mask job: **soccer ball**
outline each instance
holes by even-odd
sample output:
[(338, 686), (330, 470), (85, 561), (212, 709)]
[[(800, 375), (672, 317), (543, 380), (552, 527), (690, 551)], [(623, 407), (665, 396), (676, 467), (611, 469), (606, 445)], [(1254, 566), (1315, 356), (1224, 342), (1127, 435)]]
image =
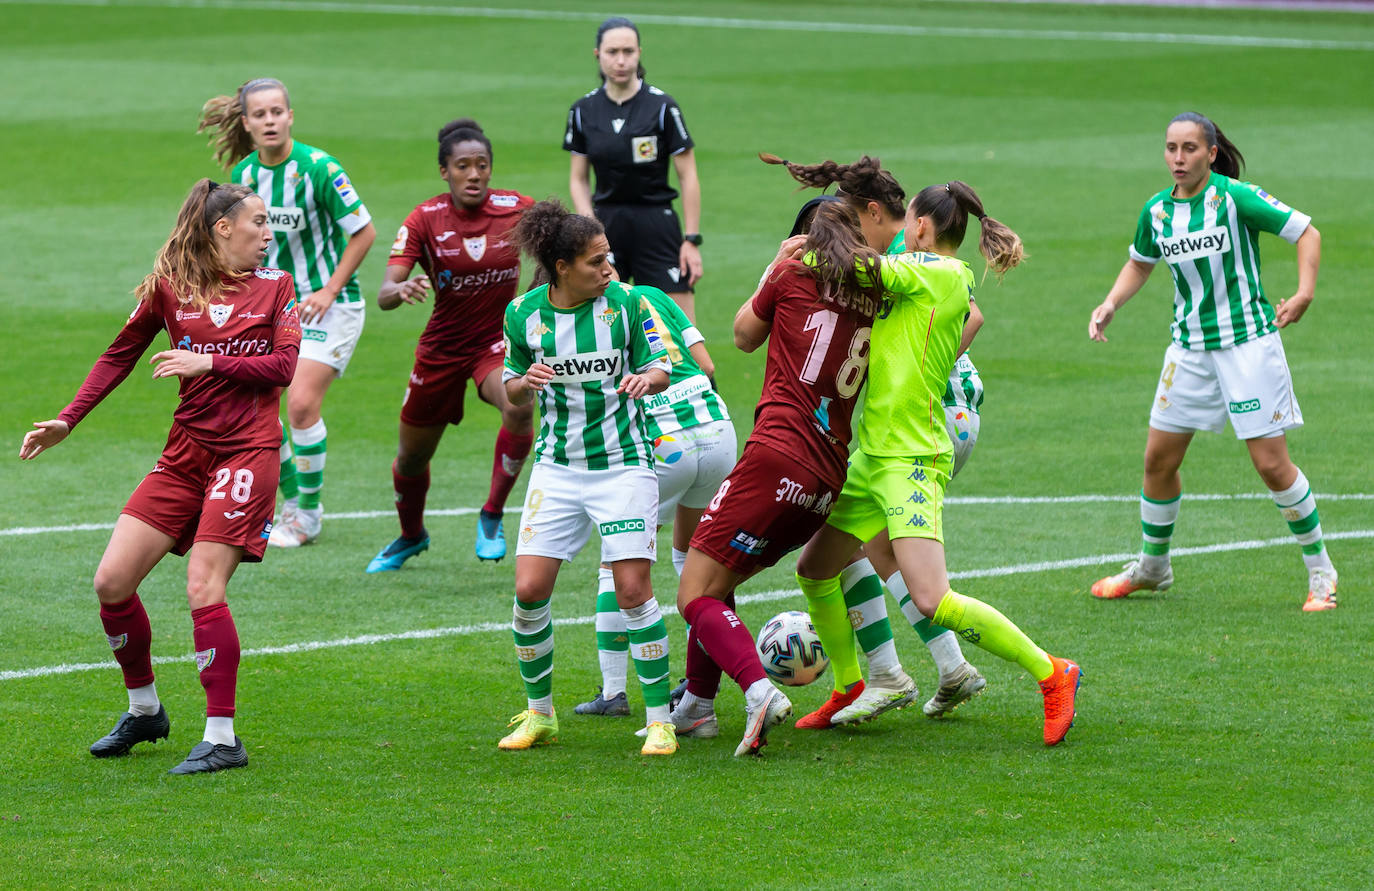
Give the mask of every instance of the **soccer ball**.
[(824, 673), (829, 664), (829, 659), (824, 650), (808, 614), (803, 611), (793, 610), (777, 614), (763, 626), (756, 641), (756, 647), (764, 668), (771, 679), (785, 685), (798, 686), (810, 684)]

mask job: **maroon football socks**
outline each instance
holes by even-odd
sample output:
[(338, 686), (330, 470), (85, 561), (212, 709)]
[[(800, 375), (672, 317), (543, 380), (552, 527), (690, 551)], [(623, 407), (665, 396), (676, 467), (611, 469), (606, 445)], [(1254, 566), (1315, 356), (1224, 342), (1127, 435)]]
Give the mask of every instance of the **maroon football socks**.
[(227, 603), (219, 603), (192, 610), (195, 655), (201, 683), (206, 692), (208, 717), (233, 717), (235, 710), (235, 698), (237, 674), (240, 658), (240, 644), (238, 634)]
[(102, 604), (100, 608), (101, 621), (115, 657), (122, 670), (126, 688), (133, 689), (153, 684), (154, 680), (150, 653), (151, 633), (149, 619), (137, 592), (132, 597), (123, 603), (111, 605)]

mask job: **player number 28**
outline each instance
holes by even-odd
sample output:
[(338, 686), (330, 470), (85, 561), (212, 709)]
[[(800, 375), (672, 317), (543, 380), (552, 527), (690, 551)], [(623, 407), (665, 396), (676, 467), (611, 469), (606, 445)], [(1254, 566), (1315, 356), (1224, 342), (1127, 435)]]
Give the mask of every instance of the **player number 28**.
[[(836, 312), (829, 310), (816, 310), (807, 319), (804, 330), (816, 332), (799, 378), (810, 385), (816, 383), (830, 347), (838, 317)], [(836, 391), (841, 398), (851, 398), (860, 388), (868, 363), (868, 352), (871, 329), (864, 327), (856, 330), (848, 346), (847, 357), (836, 373)]]
[(247, 468), (240, 469), (236, 472), (228, 468), (221, 468), (216, 471), (214, 484), (210, 490), (209, 500), (225, 499), (226, 495), (222, 490), (225, 485), (229, 483), (232, 477), (233, 483), (228, 495), (234, 501), (241, 504), (245, 503), (250, 499), (254, 476), (251, 470)]

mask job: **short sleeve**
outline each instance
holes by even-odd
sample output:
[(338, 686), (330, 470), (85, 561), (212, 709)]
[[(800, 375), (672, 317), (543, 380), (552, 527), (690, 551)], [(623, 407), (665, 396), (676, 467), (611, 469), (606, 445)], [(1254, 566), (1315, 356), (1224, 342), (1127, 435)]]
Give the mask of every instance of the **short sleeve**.
[(675, 155), (694, 147), (694, 142), (689, 133), (680, 108), (675, 101), (669, 100), (666, 104), (664, 123), (664, 145), (666, 153), (670, 155)]
[(333, 158), (327, 158), (323, 169), (324, 181), (317, 184), (317, 197), (328, 212), (329, 218), (334, 221), (347, 233), (351, 235), (361, 230), (371, 221), (370, 215), (344, 169)]
[(534, 356), (528, 345), (524, 331), (520, 329), (523, 317), (519, 314), (516, 304), (512, 303), (506, 307), (503, 329), (503, 337), (505, 349), (505, 358), (502, 382), (519, 377), (527, 372), (534, 362)]
[(671, 374), (671, 365), (667, 359), (667, 350), (646, 297), (639, 296), (626, 309), (634, 308), (634, 319), (629, 332), (629, 340), (630, 366), (638, 373), (658, 368)]
[(681, 333), (682, 347), (689, 348), (694, 345), (705, 341), (704, 335), (694, 326), (689, 324)]
[(563, 145), (564, 150), (581, 155), (587, 155), (586, 137), (582, 128), (580, 110), (575, 103), (569, 110)]
[(298, 311), (296, 292), (293, 277), (288, 273), (283, 273), (277, 283), (278, 291), (275, 303), (276, 307), (276, 318), (274, 324), (274, 341), (278, 344), (292, 342), (299, 344), (302, 334)]
[(1137, 230), (1133, 241), (1128, 249), (1131, 259), (1151, 265), (1155, 264), (1163, 257), (1155, 237), (1151, 207), (1158, 205), (1154, 202), (1145, 204), (1138, 219)]
[(776, 312), (777, 304), (781, 296), (781, 281), (784, 270), (794, 261), (787, 261), (765, 271), (757, 291), (751, 302), (751, 309), (760, 320), (772, 323)]
[(406, 218), (397, 233), (389, 254), (388, 265), (398, 265), (412, 268), (422, 257), (424, 241), (424, 225), (422, 212), (416, 207)]
[(1277, 235), (1294, 244), (1311, 223), (1310, 217), (1292, 208), (1254, 184), (1235, 182), (1228, 192), (1236, 207), (1238, 219), (1250, 228)]

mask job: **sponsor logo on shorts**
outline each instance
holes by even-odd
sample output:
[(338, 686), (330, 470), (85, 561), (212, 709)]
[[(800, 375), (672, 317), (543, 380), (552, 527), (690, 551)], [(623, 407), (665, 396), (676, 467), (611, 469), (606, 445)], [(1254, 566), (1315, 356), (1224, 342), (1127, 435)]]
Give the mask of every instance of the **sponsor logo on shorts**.
[(760, 555), (770, 543), (767, 538), (756, 536), (740, 527), (730, 542), (730, 546), (749, 555)]
[(917, 467), (908, 475), (907, 480), (915, 482), (924, 482), (928, 480), (924, 469)]
[(229, 320), (235, 307), (235, 304), (210, 304), (208, 310), (210, 320), (215, 327), (220, 328)]
[(618, 520), (599, 524), (599, 532), (603, 536), (634, 532), (645, 532), (647, 528), (645, 520), (641, 518), (631, 518)]
[(905, 513), (904, 507), (897, 506), (899, 507), (890, 507), (886, 508), (886, 512), (887, 516), (903, 516)]
[(260, 537), (266, 539), (270, 537), (270, 534), (273, 528), (273, 523), (269, 519), (265, 524)]
[(224, 512), (224, 518), (231, 520), (236, 519), (246, 515), (244, 511), (238, 510), (228, 512)]
[(1159, 239), (1159, 246), (1164, 259), (1173, 262), (1183, 262), (1226, 253), (1231, 250), (1230, 235), (1229, 230), (1223, 226), (1215, 226), (1196, 232), (1186, 233)]
[(929, 526), (925, 518), (919, 515), (913, 515), (908, 521), (906, 525), (921, 528)]
[(274, 232), (297, 232), (302, 231), (306, 228), (304, 220), (304, 208), (290, 207), (285, 208), (273, 207), (267, 207), (267, 222), (270, 230)]
[(206, 650), (200, 650), (195, 652), (195, 660), (198, 672), (202, 672), (212, 664), (214, 660), (216, 652), (216, 648), (210, 648)]
[(1277, 423), (1283, 420), (1283, 413), (1280, 411), (1275, 411), (1271, 420), (1273, 423)]
[(808, 492), (804, 491), (804, 484), (785, 477), (779, 479), (779, 486), (775, 491), (775, 502), (791, 504), (805, 510), (810, 510), (821, 515), (828, 515), (832, 506), (833, 498), (833, 493), (827, 491), (823, 493)]
[(1228, 402), (1228, 409), (1230, 413), (1235, 414), (1247, 413), (1259, 410), (1261, 406), (1260, 400), (1256, 399), (1250, 399), (1246, 400)]
[(302, 332), (302, 339), (312, 341), (325, 342), (328, 338), (327, 331), (320, 329), (304, 328)]
[(121, 649), (127, 644), (128, 634), (121, 634), (116, 636), (107, 635), (107, 640), (112, 650), (116, 651)]
[(913, 491), (908, 499), (908, 503), (923, 504), (927, 503), (927, 499), (924, 494), (918, 491)]

